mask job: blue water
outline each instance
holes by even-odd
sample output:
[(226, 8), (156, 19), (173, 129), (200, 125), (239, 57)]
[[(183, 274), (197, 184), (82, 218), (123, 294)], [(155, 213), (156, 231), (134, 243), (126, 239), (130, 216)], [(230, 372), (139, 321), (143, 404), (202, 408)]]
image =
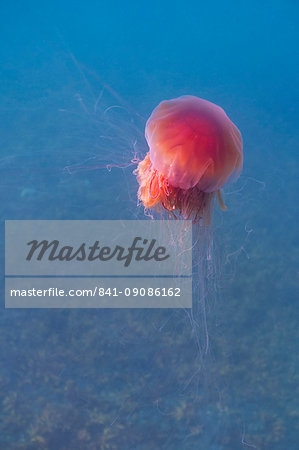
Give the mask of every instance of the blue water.
[(4, 275), (4, 219), (144, 219), (142, 208), (136, 206), (137, 184), (131, 168), (105, 170), (106, 163), (124, 164), (146, 153), (143, 131), (146, 118), (161, 100), (185, 94), (197, 95), (222, 106), (241, 131), (244, 139), (244, 171), (238, 182), (224, 189), (228, 212), (216, 212), (214, 224), (215, 259), (219, 274), (207, 299), (207, 314), (210, 343), (207, 355), (202, 355), (197, 346), (193, 328), (185, 311), (139, 310), (4, 310), (3, 276), (1, 285), (0, 346), (0, 394), (1, 398), (0, 449), (194, 449), (213, 450), (251, 448), (277, 450), (298, 449), (298, 349), (297, 301), (298, 297), (298, 123), (298, 5), (294, 0), (263, 2), (222, 1), (204, 2), (72, 2), (14, 2), (0, 6), (0, 122), (1, 268)]

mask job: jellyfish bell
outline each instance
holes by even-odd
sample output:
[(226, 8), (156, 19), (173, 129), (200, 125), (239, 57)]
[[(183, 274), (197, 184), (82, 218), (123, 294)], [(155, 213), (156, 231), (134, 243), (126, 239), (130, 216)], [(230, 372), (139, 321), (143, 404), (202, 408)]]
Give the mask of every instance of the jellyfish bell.
[(209, 223), (211, 206), (216, 194), (222, 209), (226, 208), (221, 198), (220, 189), (228, 182), (235, 181), (241, 173), (243, 161), (241, 133), (224, 112), (222, 108), (210, 102), (194, 96), (185, 95), (175, 99), (163, 101), (154, 109), (146, 124), (145, 135), (150, 150), (139, 164), (135, 172), (139, 183), (138, 198), (146, 208), (164, 209), (176, 217), (180, 215), (197, 223), (202, 219)]

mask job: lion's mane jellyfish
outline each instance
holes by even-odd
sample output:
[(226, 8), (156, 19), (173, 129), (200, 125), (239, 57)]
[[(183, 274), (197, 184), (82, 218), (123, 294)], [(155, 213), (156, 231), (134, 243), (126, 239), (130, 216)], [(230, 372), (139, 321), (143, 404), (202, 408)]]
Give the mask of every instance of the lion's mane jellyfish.
[(145, 136), (150, 149), (135, 171), (139, 184), (138, 197), (146, 209), (154, 208), (165, 210), (175, 217), (181, 216), (196, 223), (203, 219), (204, 223), (209, 223), (212, 203), (216, 195), (222, 210), (226, 209), (219, 190), (228, 182), (236, 180), (241, 172), (243, 163), (242, 140), (239, 130), (228, 117), (222, 108), (210, 102), (194, 96), (185, 95), (175, 99), (163, 101), (154, 109), (146, 124)]

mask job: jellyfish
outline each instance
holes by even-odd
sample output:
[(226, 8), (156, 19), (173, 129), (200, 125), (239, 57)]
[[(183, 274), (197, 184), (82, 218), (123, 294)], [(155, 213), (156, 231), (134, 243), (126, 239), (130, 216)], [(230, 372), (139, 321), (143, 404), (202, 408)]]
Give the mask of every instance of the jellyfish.
[(144, 159), (140, 161), (135, 172), (139, 184), (138, 197), (146, 209), (165, 210), (175, 218), (182, 217), (196, 223), (202, 219), (205, 223), (209, 223), (213, 201), (216, 195), (222, 210), (226, 209), (221, 193), (221, 189), (226, 183), (235, 181), (241, 173), (243, 161), (242, 140), (240, 131), (228, 117), (222, 108), (206, 100), (190, 95), (186, 95), (174, 99), (162, 101), (154, 110), (146, 123), (145, 134), (149, 150)]

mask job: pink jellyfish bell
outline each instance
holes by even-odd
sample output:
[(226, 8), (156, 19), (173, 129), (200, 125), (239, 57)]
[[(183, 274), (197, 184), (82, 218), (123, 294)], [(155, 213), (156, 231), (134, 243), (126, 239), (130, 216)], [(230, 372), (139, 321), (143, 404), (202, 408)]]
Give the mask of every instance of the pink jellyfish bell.
[(154, 110), (146, 123), (145, 136), (149, 146), (149, 151), (143, 160), (139, 163), (135, 172), (139, 184), (138, 197), (142, 202), (145, 208), (163, 208), (176, 217), (181, 215), (185, 218), (197, 223), (202, 217), (208, 224), (210, 217), (211, 205), (216, 193), (222, 209), (226, 209), (221, 197), (220, 190), (227, 182), (235, 181), (241, 173), (243, 161), (242, 140), (239, 130), (227, 116), (222, 108), (210, 102), (194, 96), (182, 96), (178, 98), (161, 102)]

